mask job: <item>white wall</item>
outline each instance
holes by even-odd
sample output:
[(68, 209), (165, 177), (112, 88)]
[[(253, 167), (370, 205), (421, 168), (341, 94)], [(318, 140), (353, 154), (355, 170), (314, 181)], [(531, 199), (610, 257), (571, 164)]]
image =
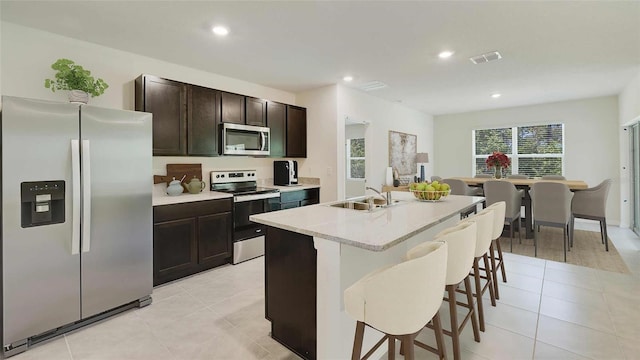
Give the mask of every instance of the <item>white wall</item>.
[[(294, 94), (248, 82), (114, 49), (2, 21), (0, 25), (1, 32), (0, 45), (0, 86), (3, 95), (7, 95), (52, 100), (67, 101), (66, 92), (60, 91), (54, 93), (44, 87), (44, 78), (53, 78), (54, 72), (49, 66), (59, 58), (69, 58), (92, 72), (93, 77), (103, 78), (110, 86), (102, 96), (90, 100), (90, 104), (98, 106), (134, 110), (134, 79), (143, 73), (150, 74), (179, 81), (296, 105)], [(256, 169), (260, 178), (271, 178), (273, 174), (272, 165), (273, 159), (240, 157), (200, 158), (190, 157), (154, 157), (153, 166), (154, 174), (162, 175), (166, 174), (166, 163), (203, 163), (203, 172), (214, 170), (241, 169)], [(304, 170), (304, 159), (297, 159), (302, 166), (301, 177), (309, 176)]]
[[(389, 165), (388, 138), (390, 130), (413, 134), (417, 134), (417, 152), (427, 152), (432, 155), (434, 148), (434, 129), (432, 116), (407, 107), (399, 103), (387, 101), (370, 95), (361, 91), (338, 85), (338, 121), (340, 128), (344, 128), (345, 117), (358, 121), (365, 121), (371, 123), (367, 126), (365, 150), (367, 154), (366, 159), (367, 185), (379, 189), (385, 183), (385, 170)], [(340, 146), (338, 155), (339, 169), (345, 170), (345, 146)], [(433, 161), (427, 165), (425, 170), (428, 177), (433, 175)], [(343, 198), (345, 193), (343, 188), (339, 193), (339, 198)], [(342, 134), (338, 134), (338, 139), (344, 139), (344, 129)]]
[[(627, 227), (631, 226), (631, 218), (633, 202), (631, 200), (632, 193), (631, 189), (632, 183), (630, 152), (629, 131), (624, 125), (628, 125), (640, 121), (640, 71), (622, 91), (618, 97), (620, 132), (619, 134), (620, 138), (620, 177), (621, 181), (620, 188), (620, 195), (621, 213), (620, 226)], [(636, 201), (640, 201), (637, 196)]]
[(443, 177), (458, 176), (471, 176), (473, 163), (472, 152), (472, 130), (482, 128), (559, 123), (565, 123), (565, 176), (569, 179), (583, 180), (593, 187), (608, 177), (614, 180), (607, 204), (608, 223), (614, 225), (620, 223), (620, 176), (619, 143), (618, 100), (617, 96), (603, 97), (494, 110), (436, 116), (434, 120), (436, 133), (435, 146), (437, 150), (434, 155), (436, 165), (435, 170), (436, 174)]
[(337, 151), (338, 145), (337, 138), (340, 130), (344, 133), (344, 124), (340, 125), (341, 130), (336, 122), (337, 116), (337, 89), (336, 84), (296, 94), (298, 104), (307, 108), (307, 158), (304, 164), (299, 164), (299, 172), (304, 176), (320, 178), (321, 189), (320, 194), (320, 201), (324, 202), (336, 200), (338, 192), (337, 160)]

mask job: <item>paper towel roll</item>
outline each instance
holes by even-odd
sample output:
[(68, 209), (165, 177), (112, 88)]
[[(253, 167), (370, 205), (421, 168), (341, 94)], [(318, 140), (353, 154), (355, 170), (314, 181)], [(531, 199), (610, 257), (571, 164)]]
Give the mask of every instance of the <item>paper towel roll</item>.
[(385, 184), (388, 186), (393, 186), (393, 171), (392, 167), (387, 167), (386, 170)]

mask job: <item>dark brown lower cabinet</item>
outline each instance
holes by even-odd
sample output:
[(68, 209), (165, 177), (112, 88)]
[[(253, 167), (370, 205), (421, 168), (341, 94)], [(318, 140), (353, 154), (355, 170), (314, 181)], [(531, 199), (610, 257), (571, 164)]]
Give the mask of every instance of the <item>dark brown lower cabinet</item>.
[(316, 294), (317, 252), (314, 247), (313, 237), (292, 232), (272, 227), (267, 227), (265, 246), (265, 317), (271, 321), (271, 337), (305, 359), (316, 359)]
[(291, 191), (281, 192), (280, 198), (269, 199), (269, 206), (271, 211), (281, 210), (303, 206), (311, 205), (319, 203), (319, 187), (310, 189)]
[(233, 222), (232, 211), (233, 199), (214, 200), (158, 206), (154, 207), (154, 265), (153, 278), (154, 286), (221, 265), (231, 262), (232, 254), (232, 230)]

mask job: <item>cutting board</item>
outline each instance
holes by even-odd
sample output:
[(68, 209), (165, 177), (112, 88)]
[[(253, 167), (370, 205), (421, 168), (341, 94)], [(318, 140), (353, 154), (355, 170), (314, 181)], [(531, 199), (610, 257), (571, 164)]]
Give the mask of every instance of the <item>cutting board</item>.
[[(175, 177), (176, 180), (181, 180), (185, 175), (184, 182), (187, 183), (195, 176), (197, 178), (202, 181), (202, 167), (200, 163), (196, 164), (166, 164), (167, 171), (167, 175), (165, 176), (154, 175), (154, 183), (158, 183), (165, 182), (168, 184)], [(183, 192), (188, 192), (185, 188)]]

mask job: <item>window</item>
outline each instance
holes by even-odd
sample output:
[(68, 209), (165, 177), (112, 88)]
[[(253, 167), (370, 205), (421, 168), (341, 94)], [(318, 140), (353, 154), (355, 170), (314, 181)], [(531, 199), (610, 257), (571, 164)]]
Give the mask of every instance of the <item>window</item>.
[(500, 151), (508, 155), (512, 161), (511, 167), (505, 170), (505, 175), (516, 173), (526, 175), (530, 177), (540, 177), (544, 175), (563, 175), (564, 145), (564, 124), (558, 124), (543, 125), (473, 130), (474, 152), (473, 156), (475, 161), (474, 174), (492, 174), (494, 169), (487, 169), (485, 159), (494, 151)]
[(358, 138), (356, 139), (347, 139), (347, 147), (346, 151), (347, 155), (347, 177), (350, 179), (365, 179), (365, 138)]

